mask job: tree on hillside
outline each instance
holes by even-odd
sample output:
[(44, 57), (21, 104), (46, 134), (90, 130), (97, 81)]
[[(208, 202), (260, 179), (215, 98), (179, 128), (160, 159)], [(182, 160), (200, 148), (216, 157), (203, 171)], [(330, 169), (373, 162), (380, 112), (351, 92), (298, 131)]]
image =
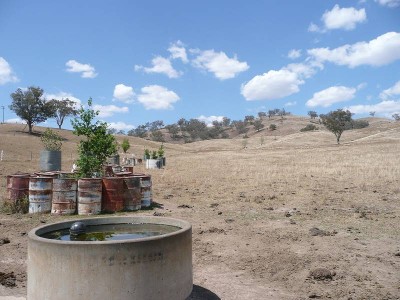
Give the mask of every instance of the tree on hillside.
[(159, 142), (165, 142), (165, 140), (161, 131), (159, 130), (155, 130), (157, 131), (152, 131), (150, 135), (151, 140)]
[(395, 121), (400, 121), (400, 114), (396, 113), (391, 116), (393, 117)]
[(129, 136), (133, 136), (143, 138), (147, 137), (147, 129), (146, 125), (140, 125), (133, 129), (129, 130), (128, 133)]
[(261, 119), (258, 119), (254, 121), (253, 125), (255, 129), (257, 132), (261, 130), (263, 127), (264, 129), (264, 123), (263, 125)]
[(351, 112), (347, 110), (345, 111), (342, 109), (337, 109), (339, 110), (329, 112), (327, 115), (321, 114), (320, 117), (324, 126), (336, 136), (337, 143), (339, 144), (340, 142), (340, 138), (344, 130), (346, 130), (346, 126), (351, 122), (352, 122), (352, 116)]
[(239, 134), (242, 134), (247, 132), (248, 130), (247, 126), (246, 128), (246, 123), (242, 121), (235, 121), (233, 122), (235, 127)]
[(176, 124), (173, 124), (169, 125), (165, 126), (165, 127), (168, 131), (172, 139), (177, 140), (175, 139), (179, 139), (180, 135), (179, 137), (179, 126)]
[(374, 117), (376, 112), (375, 111), (371, 111), (370, 113), (369, 111), (369, 115), (372, 117)]
[(267, 116), (266, 112), (259, 112), (258, 115), (261, 120), (263, 118), (261, 117), (266, 117)]
[(246, 117), (245, 115), (244, 122), (247, 123), (248, 123), (252, 124), (255, 119), (255, 117), (251, 115), (247, 115)]
[(222, 124), (223, 122), (223, 126), (228, 127), (229, 127), (231, 123), (231, 119), (226, 117), (223, 117)]
[(316, 111), (308, 111), (308, 115), (309, 115), (311, 119), (316, 119), (314, 118), (318, 117), (318, 115)]
[(32, 129), (34, 124), (42, 123), (47, 120), (47, 118), (51, 117), (53, 113), (51, 107), (46, 100), (42, 98), (44, 91), (39, 87), (30, 86), (26, 90), (18, 89), (10, 95), (12, 99), (12, 104), (8, 107), (18, 116), (27, 123), (29, 129), (29, 133), (32, 134)]
[(51, 108), (53, 115), (52, 117), (54, 117), (60, 130), (65, 118), (69, 116), (75, 116), (77, 113), (77, 109), (75, 108), (76, 102), (72, 101), (67, 98), (68, 99), (59, 100), (53, 99), (48, 102)]

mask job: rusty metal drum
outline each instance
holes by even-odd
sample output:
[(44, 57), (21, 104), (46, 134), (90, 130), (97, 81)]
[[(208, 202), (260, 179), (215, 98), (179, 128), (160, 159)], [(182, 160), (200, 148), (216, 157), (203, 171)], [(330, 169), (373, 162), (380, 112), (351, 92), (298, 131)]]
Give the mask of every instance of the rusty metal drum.
[(78, 200), (78, 215), (90, 215), (99, 214), (101, 211), (102, 189), (102, 178), (82, 178), (78, 180), (78, 192), (77, 196)]
[(124, 182), (122, 177), (103, 177), (102, 180), (102, 211), (107, 212), (111, 212), (122, 211), (124, 207)]
[(135, 211), (141, 209), (141, 199), (140, 182), (140, 178), (132, 176), (128, 176), (130, 177), (125, 177), (123, 178), (124, 188), (124, 210), (129, 211)]
[(28, 197), (29, 193), (29, 181), (30, 175), (28, 174), (14, 174), (16, 175), (11, 175), (7, 176), (7, 195), (6, 202), (13, 204), (22, 199)]
[(46, 213), (51, 211), (52, 193), (52, 184), (53, 178), (49, 177), (31, 177), (29, 181), (29, 213)]
[(52, 214), (63, 215), (68, 215), (76, 213), (77, 201), (77, 180), (72, 178), (53, 178), (53, 191), (51, 212)]
[(139, 178), (140, 185), (141, 199), (141, 207), (150, 207), (152, 202), (152, 186), (151, 175), (143, 174), (133, 174), (133, 177)]

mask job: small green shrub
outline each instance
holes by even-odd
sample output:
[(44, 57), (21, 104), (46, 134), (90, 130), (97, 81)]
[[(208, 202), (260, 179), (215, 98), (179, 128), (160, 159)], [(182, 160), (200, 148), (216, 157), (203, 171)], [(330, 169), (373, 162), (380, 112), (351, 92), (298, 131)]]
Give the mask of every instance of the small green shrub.
[(46, 150), (51, 151), (59, 151), (61, 150), (62, 142), (62, 137), (48, 127), (43, 134), (41, 136), (41, 140)]
[(121, 144), (121, 147), (124, 153), (126, 153), (130, 147), (130, 144), (128, 139), (126, 138), (124, 138)]
[(275, 124), (271, 124), (269, 127), (270, 130), (273, 131), (277, 129), (277, 125)]
[(21, 213), (25, 214), (29, 212), (29, 200), (27, 196), (24, 197), (19, 199), (18, 199), (14, 202), (5, 202), (2, 204), (1, 211), (5, 213), (10, 213), (12, 214)]
[(313, 124), (307, 124), (306, 127), (305, 127), (299, 130), (302, 132), (309, 131), (313, 131), (318, 129), (318, 127)]

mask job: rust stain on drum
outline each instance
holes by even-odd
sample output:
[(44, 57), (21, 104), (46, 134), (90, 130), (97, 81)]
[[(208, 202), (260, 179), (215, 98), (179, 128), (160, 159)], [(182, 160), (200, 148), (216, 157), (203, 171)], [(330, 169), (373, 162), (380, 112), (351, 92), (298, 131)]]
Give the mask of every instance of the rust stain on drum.
[(76, 212), (77, 196), (77, 180), (69, 178), (62, 178), (58, 179), (54, 178), (53, 181), (53, 192), (51, 213), (53, 214), (64, 215), (73, 214)]
[(102, 187), (102, 178), (83, 178), (78, 180), (78, 215), (88, 215), (99, 214), (101, 211)]
[(11, 175), (7, 176), (7, 198), (6, 198), (9, 203), (15, 203), (19, 200), (23, 198), (28, 197), (29, 193), (29, 181), (30, 175), (28, 174), (14, 174), (16, 175)]
[(108, 212), (112, 212), (121, 211), (124, 209), (124, 181), (122, 177), (104, 177), (102, 180), (103, 187), (102, 192), (102, 211)]

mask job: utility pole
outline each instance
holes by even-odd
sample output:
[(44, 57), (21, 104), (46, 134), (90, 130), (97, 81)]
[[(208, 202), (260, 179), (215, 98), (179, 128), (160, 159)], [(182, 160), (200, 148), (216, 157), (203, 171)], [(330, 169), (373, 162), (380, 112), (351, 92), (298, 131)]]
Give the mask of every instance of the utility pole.
[(1, 106), (1, 107), (3, 111), (2, 116), (3, 116), (2, 123), (3, 125), (4, 123), (4, 112), (5, 106)]

